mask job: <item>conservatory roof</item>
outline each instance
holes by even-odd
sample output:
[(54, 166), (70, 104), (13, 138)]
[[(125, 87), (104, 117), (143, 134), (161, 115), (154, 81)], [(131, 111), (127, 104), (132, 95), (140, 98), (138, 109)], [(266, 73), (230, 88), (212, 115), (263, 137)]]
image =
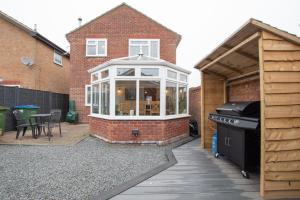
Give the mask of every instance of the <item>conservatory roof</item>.
[(97, 66), (88, 70), (89, 73), (91, 73), (102, 69), (109, 66), (114, 65), (157, 65), (169, 67), (176, 70), (189, 74), (192, 72), (176, 65), (165, 60), (151, 57), (145, 56), (141, 54), (141, 55), (134, 56), (128, 57), (124, 57), (120, 58), (112, 59)]

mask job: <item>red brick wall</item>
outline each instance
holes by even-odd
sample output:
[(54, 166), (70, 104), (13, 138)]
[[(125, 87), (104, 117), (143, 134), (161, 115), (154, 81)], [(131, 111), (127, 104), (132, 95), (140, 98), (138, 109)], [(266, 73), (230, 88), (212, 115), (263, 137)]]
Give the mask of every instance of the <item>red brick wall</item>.
[[(33, 37), (23, 30), (9, 22), (1, 18), (0, 23), (1, 36), (0, 37), (0, 75), (3, 80), (0, 84), (6, 85), (20, 85), (21, 88), (25, 88), (67, 94), (69, 93), (69, 80), (70, 62), (68, 57), (63, 56), (62, 66), (54, 63), (53, 59), (54, 53), (54, 49), (45, 44), (39, 40)], [(25, 66), (20, 60), (23, 56), (32, 58), (34, 61), (34, 65), (30, 67)]]
[[(172, 63), (176, 63), (176, 48), (180, 39), (180, 36), (162, 26), (140, 13), (126, 5), (122, 4), (122, 5), (110, 11), (101, 17), (97, 18), (87, 25), (83, 25), (80, 29), (67, 35), (67, 38), (70, 43), (70, 59), (71, 63), (70, 86), (70, 99), (76, 100), (76, 106), (79, 113), (79, 120), (82, 122), (88, 122), (87, 114), (89, 113), (89, 107), (84, 106), (84, 85), (90, 83), (90, 77), (87, 70), (113, 58), (125, 57), (128, 56), (128, 40), (131, 38), (160, 39), (160, 57)], [(107, 38), (108, 48), (108, 53), (106, 57), (89, 58), (85, 57), (86, 42), (86, 38)]]
[(198, 87), (194, 87), (189, 89), (189, 114), (190, 114), (192, 119), (197, 121), (199, 127), (198, 128), (200, 127), (201, 108), (201, 88), (199, 85)]
[[(188, 125), (189, 117), (167, 120), (109, 120), (92, 117), (90, 117), (90, 131), (94, 134), (98, 135), (110, 141), (121, 141), (132, 142), (155, 141), (166, 141), (179, 136), (188, 136), (189, 130)], [(132, 135), (132, 129), (139, 129), (140, 133), (139, 136), (136, 137)]]
[(237, 85), (229, 86), (228, 89), (228, 98), (229, 102), (240, 101), (259, 101), (260, 99), (260, 84), (259, 80), (255, 80), (253, 81), (244, 83)]

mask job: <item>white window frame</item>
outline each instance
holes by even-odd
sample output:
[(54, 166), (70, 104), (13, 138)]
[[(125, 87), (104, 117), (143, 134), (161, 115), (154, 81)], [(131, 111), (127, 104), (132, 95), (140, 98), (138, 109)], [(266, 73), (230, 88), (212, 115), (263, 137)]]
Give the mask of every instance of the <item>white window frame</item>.
[[(188, 75), (181, 73), (179, 75), (179, 81), (182, 83), (187, 83), (188, 81)], [(181, 76), (186, 76), (186, 81), (182, 81), (181, 78)]]
[[(130, 66), (120, 66), (116, 68), (116, 75), (115, 73), (116, 78), (121, 77), (123, 77), (126, 78), (124, 77), (133, 78), (138, 76), (137, 73), (141, 73), (137, 70), (137, 68)], [(118, 69), (134, 69), (134, 76), (126, 76), (118, 75)]]
[[(91, 107), (91, 111), (89, 116), (97, 118), (105, 119), (110, 120), (165, 120), (172, 119), (181, 118), (189, 116), (189, 93), (188, 82), (180, 82), (179, 74), (189, 75), (173, 68), (163, 66), (151, 65), (142, 65), (138, 66), (128, 65), (114, 65), (112, 66), (103, 68), (90, 74), (92, 79), (92, 74), (96, 73), (100, 73), (105, 70), (109, 69), (109, 77), (104, 79), (100, 79), (97, 81), (91, 82), (91, 85), (95, 83), (100, 83), (109, 80), (110, 84), (110, 115), (96, 114), (92, 112), (92, 105)], [(139, 87), (140, 81), (160, 81), (160, 115), (158, 116), (139, 115)], [(116, 81), (136, 81), (136, 111), (136, 115), (132, 116), (128, 115), (124, 116), (120, 115), (116, 115), (115, 110)], [(166, 87), (166, 81), (176, 83), (176, 114), (172, 115), (166, 115), (166, 97), (165, 93)], [(178, 114), (179, 110), (179, 100), (178, 95), (179, 85), (187, 85), (187, 113), (183, 114)], [(117, 76), (117, 68), (135, 68), (135, 76)], [(141, 68), (159, 68), (159, 76), (141, 76)], [(167, 78), (167, 70), (173, 71), (177, 73), (177, 79)], [(100, 107), (98, 112), (101, 112), (101, 102), (99, 102)], [(100, 96), (99, 101), (101, 101), (101, 91), (100, 92)], [(99, 89), (101, 90), (101, 85)]]
[[(180, 83), (177, 83), (177, 93), (178, 91), (177, 95), (177, 99), (178, 103), (177, 101), (178, 106), (177, 104), (178, 109), (177, 111), (177, 115), (184, 115), (189, 113), (189, 101), (188, 103), (189, 99), (189, 91), (188, 84), (186, 83), (180, 82), (182, 83), (178, 82)], [(186, 87), (186, 94), (187, 92), (186, 101), (187, 99), (186, 107), (187, 105), (186, 109), (186, 113), (179, 113), (179, 87), (181, 86)]]
[[(55, 50), (54, 49), (53, 62), (56, 64), (62, 66), (63, 64), (63, 57), (60, 53)], [(55, 58), (56, 55), (59, 55), (61, 58), (61, 62), (57, 62)]]
[[(92, 98), (92, 86), (90, 85), (85, 85), (85, 106), (91, 106)], [(90, 88), (90, 96), (91, 94), (90, 102), (88, 102), (88, 88)]]
[[(86, 49), (85, 47), (86, 53), (86, 57), (106, 57), (107, 55), (107, 39), (105, 38), (86, 38)], [(88, 48), (88, 42), (90, 41), (95, 41), (96, 43), (96, 55), (88, 55), (87, 46)], [(104, 42), (105, 44), (105, 53), (103, 54), (99, 54), (98, 51), (98, 44), (99, 40), (100, 42)]]
[[(143, 77), (153, 77), (151, 78), (155, 77), (153, 78), (158, 77), (160, 76), (160, 68), (158, 67), (148, 67), (144, 66), (146, 67), (141, 67), (140, 70), (140, 76)], [(142, 69), (157, 69), (158, 71), (158, 75), (156, 76), (143, 76), (142, 73)]]
[(158, 43), (158, 55), (157, 59), (160, 59), (160, 39), (139, 39), (141, 38), (137, 39), (131, 38), (130, 40), (129, 38), (128, 45), (128, 55), (129, 57), (131, 52), (130, 50), (131, 42), (134, 41), (143, 41), (147, 42), (147, 45), (141, 45), (140, 48), (140, 53), (141, 51), (141, 46), (148, 46), (149, 48), (149, 57), (151, 57), (150, 53), (151, 51), (151, 41), (157, 41)]
[[(179, 74), (178, 71), (173, 70), (171, 69), (167, 69), (166, 72), (166, 79), (172, 81), (178, 81), (178, 79), (179, 75), (177, 74)], [(168, 77), (168, 71), (170, 71), (176, 73), (176, 77), (174, 78)]]

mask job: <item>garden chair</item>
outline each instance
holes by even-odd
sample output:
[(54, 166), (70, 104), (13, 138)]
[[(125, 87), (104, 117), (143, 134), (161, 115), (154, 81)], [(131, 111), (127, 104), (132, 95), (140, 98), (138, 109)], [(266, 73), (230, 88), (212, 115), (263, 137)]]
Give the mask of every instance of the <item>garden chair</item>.
[(16, 125), (17, 130), (16, 139), (18, 139), (19, 135), (21, 130), (23, 130), (23, 132), (22, 136), (24, 136), (28, 127), (31, 127), (32, 131), (32, 134), (33, 138), (36, 138), (36, 133), (37, 123), (31, 121), (31, 119), (29, 119), (29, 124), (28, 121), (22, 116), (22, 112), (19, 110), (15, 110), (14, 109), (13, 114), (17, 122), (17, 127)]
[(55, 127), (59, 127), (60, 137), (62, 137), (61, 126), (61, 110), (59, 109), (52, 109), (50, 112), (51, 116), (49, 122), (49, 126), (48, 126), (51, 132), (53, 131), (51, 130)]

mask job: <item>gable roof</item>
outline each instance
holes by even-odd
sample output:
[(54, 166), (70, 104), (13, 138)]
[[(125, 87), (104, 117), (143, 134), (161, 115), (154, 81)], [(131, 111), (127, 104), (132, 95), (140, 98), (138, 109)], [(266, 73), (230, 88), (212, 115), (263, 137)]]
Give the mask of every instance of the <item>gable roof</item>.
[(253, 34), (257, 32), (264, 31), (268, 32), (283, 38), (295, 44), (300, 45), (300, 37), (298, 37), (298, 36), (277, 28), (263, 22), (256, 19), (251, 18), (240, 28), (230, 36), (210, 53), (196, 64), (194, 68), (200, 69), (213, 59), (226, 52), (226, 48), (222, 48), (222, 47), (227, 46), (234, 46), (238, 44)]
[(69, 56), (69, 53), (62, 48), (57, 45), (42, 35), (36, 31), (27, 26), (1, 11), (0, 12), (0, 18), (10, 23), (27, 33), (34, 38), (35, 38), (42, 42), (48, 46), (54, 49), (65, 56)]
[(68, 35), (72, 34), (77, 31), (86, 26), (97, 20), (113, 11), (114, 11), (120, 8), (121, 7), (125, 6), (134, 11), (140, 14), (149, 19), (153, 22), (167, 30), (173, 33), (178, 38), (177, 41), (177, 45), (178, 45), (181, 39), (181, 35), (170, 29), (148, 16), (134, 8), (123, 2), (123, 3), (111, 9), (97, 17), (78, 27), (66, 34), (67, 38), (68, 36)]
[(114, 65), (147, 65), (154, 66), (152, 65), (158, 66), (156, 65), (162, 66), (166, 66), (179, 71), (189, 74), (191, 73), (190, 71), (176, 65), (165, 60), (147, 56), (141, 55), (135, 55), (137, 56), (125, 57), (112, 59), (101, 64), (95, 67), (88, 70), (89, 73), (91, 73), (102, 69), (109, 66)]

